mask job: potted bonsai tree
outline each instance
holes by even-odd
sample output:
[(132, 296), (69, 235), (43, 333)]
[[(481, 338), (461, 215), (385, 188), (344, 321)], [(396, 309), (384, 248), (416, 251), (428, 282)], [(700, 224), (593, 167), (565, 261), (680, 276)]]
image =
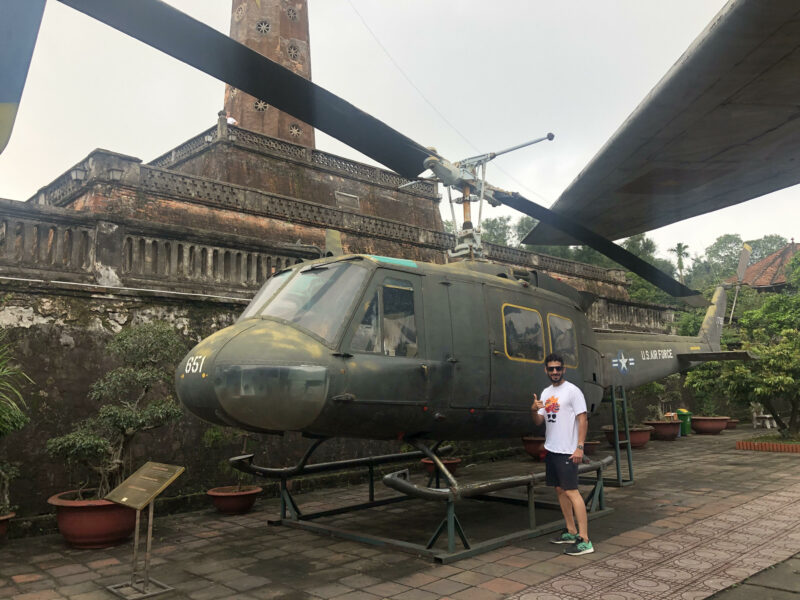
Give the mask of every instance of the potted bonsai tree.
[(648, 419), (643, 422), (643, 424), (653, 427), (652, 435), (656, 440), (670, 441), (674, 441), (678, 436), (680, 429), (680, 421), (666, 419), (660, 405), (647, 405), (648, 415)]
[[(234, 515), (243, 514), (251, 510), (257, 497), (263, 490), (260, 486), (244, 484), (245, 473), (234, 469), (229, 465), (228, 461), (224, 461), (223, 469), (227, 471), (235, 471), (237, 483), (233, 485), (211, 488), (207, 492), (217, 510), (223, 514)], [(210, 448), (218, 446), (223, 443), (237, 439), (241, 439), (241, 454), (248, 454), (248, 443), (251, 436), (247, 432), (218, 427), (211, 427), (204, 432), (203, 441), (205, 446)]]
[(90, 548), (105, 547), (124, 541), (134, 531), (135, 513), (132, 509), (104, 500), (104, 496), (128, 476), (132, 467), (131, 444), (140, 433), (160, 427), (180, 417), (182, 412), (171, 393), (174, 368), (178, 358), (184, 354), (185, 344), (178, 334), (165, 322), (152, 322), (146, 324), (124, 328), (108, 343), (108, 351), (122, 363), (95, 382), (90, 389), (89, 398), (99, 406), (96, 414), (75, 424), (71, 432), (49, 440), (46, 447), (50, 455), (63, 457), (71, 468), (81, 466), (88, 477), (78, 488), (52, 496), (47, 502), (56, 507), (59, 529), (67, 542), (74, 546)]
[[(0, 332), (0, 440), (12, 432), (21, 429), (29, 420), (22, 410), (25, 406), (23, 398), (18, 386), (23, 381), (31, 381), (14, 361), (11, 352), (11, 346), (6, 340), (5, 332)], [(15, 516), (10, 498), (10, 482), (19, 475), (18, 467), (14, 464), (0, 459), (0, 539), (6, 535), (9, 520)]]

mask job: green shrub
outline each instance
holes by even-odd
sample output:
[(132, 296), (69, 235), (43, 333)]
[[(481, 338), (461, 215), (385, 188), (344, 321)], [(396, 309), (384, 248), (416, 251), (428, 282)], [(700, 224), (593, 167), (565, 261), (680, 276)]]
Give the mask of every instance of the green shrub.
[(81, 489), (91, 486), (100, 499), (125, 479), (132, 469), (130, 452), (132, 443), (139, 433), (163, 426), (182, 416), (182, 411), (172, 395), (172, 379), (175, 366), (185, 352), (185, 344), (178, 334), (165, 322), (153, 322), (124, 329), (117, 334), (108, 345), (109, 352), (120, 360), (121, 366), (109, 372), (93, 384), (88, 397), (100, 405), (96, 414), (77, 423), (71, 432), (47, 441), (47, 453), (64, 458), (69, 466), (82, 465), (92, 474), (88, 480), (81, 483)]

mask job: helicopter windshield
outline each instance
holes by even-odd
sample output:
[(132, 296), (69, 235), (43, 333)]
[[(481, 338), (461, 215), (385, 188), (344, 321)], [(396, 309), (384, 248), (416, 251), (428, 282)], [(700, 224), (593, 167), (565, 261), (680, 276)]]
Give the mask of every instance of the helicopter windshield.
[(257, 314), (272, 297), (288, 280), (295, 271), (291, 270), (287, 270), (279, 273), (271, 277), (257, 293), (239, 318), (240, 320), (256, 316)]
[(264, 310), (259, 315), (263, 317), (272, 317), (287, 321), (315, 334), (331, 344), (334, 340), (349, 314), (349, 308), (369, 273), (367, 269), (352, 262), (310, 266), (302, 270), (285, 285), (269, 302)]

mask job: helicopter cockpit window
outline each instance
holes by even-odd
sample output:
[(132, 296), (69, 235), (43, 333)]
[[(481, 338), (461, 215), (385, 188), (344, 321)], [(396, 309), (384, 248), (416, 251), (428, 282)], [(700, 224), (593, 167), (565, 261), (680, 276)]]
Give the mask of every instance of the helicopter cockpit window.
[(351, 342), (351, 350), (355, 351), (379, 353), (388, 356), (416, 357), (418, 353), (418, 343), (414, 307), (414, 295), (412, 283), (404, 280), (387, 278), (369, 301), (362, 319), (358, 326)]
[(272, 317), (285, 320), (321, 337), (328, 342), (333, 342), (349, 313), (349, 308), (369, 273), (367, 269), (350, 262), (309, 266), (300, 270), (272, 299), (261, 313), (261, 317)]
[(542, 319), (537, 311), (521, 307), (505, 304), (503, 310), (506, 354), (510, 359), (537, 362), (543, 361), (545, 353)]
[(566, 367), (576, 367), (578, 363), (577, 345), (575, 331), (573, 322), (569, 319), (552, 314), (548, 314), (548, 320), (552, 352), (563, 355)]
[(239, 318), (240, 320), (255, 316), (273, 296), (283, 284), (287, 282), (290, 277), (295, 271), (287, 270), (270, 277), (254, 297)]

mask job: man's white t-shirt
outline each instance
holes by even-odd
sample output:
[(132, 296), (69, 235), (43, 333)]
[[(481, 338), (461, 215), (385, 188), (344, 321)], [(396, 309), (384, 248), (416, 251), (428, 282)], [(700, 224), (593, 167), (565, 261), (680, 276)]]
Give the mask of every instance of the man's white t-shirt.
[(560, 385), (547, 387), (542, 393), (540, 397), (545, 406), (537, 412), (545, 417), (546, 431), (545, 449), (552, 453), (571, 454), (576, 450), (578, 441), (578, 427), (576, 416), (587, 411), (585, 399), (580, 389), (569, 381), (563, 381)]

